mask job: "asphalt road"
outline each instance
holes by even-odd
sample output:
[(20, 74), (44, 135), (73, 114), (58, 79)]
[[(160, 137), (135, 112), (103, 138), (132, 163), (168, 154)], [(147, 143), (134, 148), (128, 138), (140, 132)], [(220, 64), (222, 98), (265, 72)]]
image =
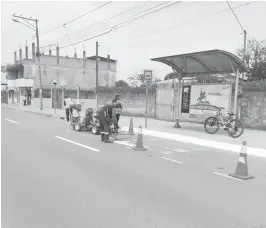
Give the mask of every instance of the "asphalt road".
[(227, 178), (227, 174), (234, 170), (237, 163), (238, 155), (232, 153), (150, 137), (144, 137), (144, 145), (149, 149), (144, 152), (134, 151), (128, 147), (135, 143), (136, 136), (126, 139), (127, 136), (119, 136), (125, 140), (112, 144), (105, 144), (100, 141), (100, 137), (87, 132), (75, 132), (62, 120), (2, 108), (2, 228), (71, 228), (76, 227), (83, 228), (125, 228), (129, 227), (142, 228), (154, 227), (159, 228), (193, 227), (204, 228), (266, 228), (266, 159), (254, 157), (249, 157), (249, 171), (256, 179), (245, 181)]

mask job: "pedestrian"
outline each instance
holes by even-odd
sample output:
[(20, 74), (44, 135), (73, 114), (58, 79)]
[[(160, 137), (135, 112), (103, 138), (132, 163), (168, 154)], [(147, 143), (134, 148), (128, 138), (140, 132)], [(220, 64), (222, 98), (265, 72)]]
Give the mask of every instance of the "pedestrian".
[(64, 101), (65, 110), (66, 114), (66, 118), (67, 122), (69, 122), (70, 114), (70, 109), (71, 99), (70, 98), (66, 98)]
[(101, 141), (103, 141), (106, 143), (113, 143), (113, 142), (109, 140), (110, 130), (110, 124), (112, 121), (112, 120), (108, 113), (108, 109), (117, 108), (122, 106), (119, 104), (109, 104), (102, 106), (97, 112), (97, 117), (100, 122), (100, 127)]
[(23, 99), (24, 106), (26, 106), (27, 97), (25, 93), (22, 99)]
[(114, 100), (111, 102), (114, 104), (120, 104), (120, 106), (117, 106), (120, 108), (115, 108), (116, 116), (116, 120), (117, 128), (119, 128), (118, 124), (120, 117), (120, 115), (122, 112), (123, 107), (122, 102), (119, 97), (119, 94), (116, 94)]

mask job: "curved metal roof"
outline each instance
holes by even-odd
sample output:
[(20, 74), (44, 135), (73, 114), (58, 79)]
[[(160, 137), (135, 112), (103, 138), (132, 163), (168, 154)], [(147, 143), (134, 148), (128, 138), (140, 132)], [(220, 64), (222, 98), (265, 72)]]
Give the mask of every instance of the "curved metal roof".
[(238, 68), (240, 73), (249, 71), (244, 62), (240, 60), (237, 56), (229, 52), (221, 50), (215, 49), (217, 50), (212, 50), (185, 54), (170, 56), (154, 58), (150, 60), (163, 63), (168, 65), (185, 77), (193, 75), (219, 74), (228, 73), (234, 73)]

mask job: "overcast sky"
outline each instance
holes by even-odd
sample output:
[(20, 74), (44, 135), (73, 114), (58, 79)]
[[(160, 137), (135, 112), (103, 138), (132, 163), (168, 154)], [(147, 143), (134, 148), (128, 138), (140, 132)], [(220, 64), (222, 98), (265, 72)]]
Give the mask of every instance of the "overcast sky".
[[(67, 55), (72, 56), (76, 47), (78, 57), (82, 57), (82, 51), (84, 46), (88, 56), (95, 55), (95, 42), (99, 41), (99, 56), (106, 56), (109, 52), (112, 58), (118, 60), (117, 79), (124, 79), (146, 69), (152, 69), (156, 77), (162, 79), (167, 73), (171, 72), (171, 68), (163, 64), (150, 61), (151, 58), (170, 55), (214, 49), (221, 49), (235, 53), (236, 49), (243, 46), (243, 36), (241, 28), (230, 10), (226, 2), (200, 2), (187, 1), (181, 2), (152, 14), (146, 16), (102, 36), (64, 49), (60, 49), (60, 55)], [(13, 63), (13, 52), (28, 41), (31, 50), (34, 32), (28, 28), (12, 21), (12, 13), (39, 19), (40, 41), (40, 47), (58, 43), (62, 47), (108, 31), (115, 25), (148, 12), (153, 7), (162, 7), (172, 3), (168, 1), (165, 5), (157, 6), (166, 2), (112, 2), (93, 12), (91, 11), (108, 2), (107, 1), (65, 2), (54, 2), (50, 1), (36, 2), (1, 2), (1, 64)], [(266, 39), (265, 23), (266, 19), (266, 2), (245, 2), (230, 2), (232, 7), (236, 7), (235, 12), (239, 20), (248, 33), (247, 39), (255, 38), (259, 40)], [(89, 13), (76, 20), (47, 33), (46, 32), (86, 13)], [(95, 24), (130, 9), (132, 10), (99, 24)], [(44, 53), (48, 53), (47, 47)], [(86, 30), (80, 31), (86, 27)]]

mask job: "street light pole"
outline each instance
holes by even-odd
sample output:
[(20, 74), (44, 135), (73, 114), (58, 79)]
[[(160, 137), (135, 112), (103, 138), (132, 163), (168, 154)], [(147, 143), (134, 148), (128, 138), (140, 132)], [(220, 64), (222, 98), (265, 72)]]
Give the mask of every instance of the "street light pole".
[[(22, 19), (28, 23), (28, 25), (25, 24), (15, 19), (13, 19), (13, 21), (24, 25), (27, 27), (28, 27), (36, 32), (37, 46), (37, 55), (38, 61), (39, 75), (40, 87), (39, 91), (40, 101), (40, 110), (43, 110), (43, 105), (42, 88), (42, 80), (41, 73), (40, 58), (39, 41), (38, 23), (38, 20), (36, 19), (23, 17), (21, 16), (16, 16), (14, 13), (13, 17)], [(28, 22), (31, 21), (35, 22), (35, 26)]]

